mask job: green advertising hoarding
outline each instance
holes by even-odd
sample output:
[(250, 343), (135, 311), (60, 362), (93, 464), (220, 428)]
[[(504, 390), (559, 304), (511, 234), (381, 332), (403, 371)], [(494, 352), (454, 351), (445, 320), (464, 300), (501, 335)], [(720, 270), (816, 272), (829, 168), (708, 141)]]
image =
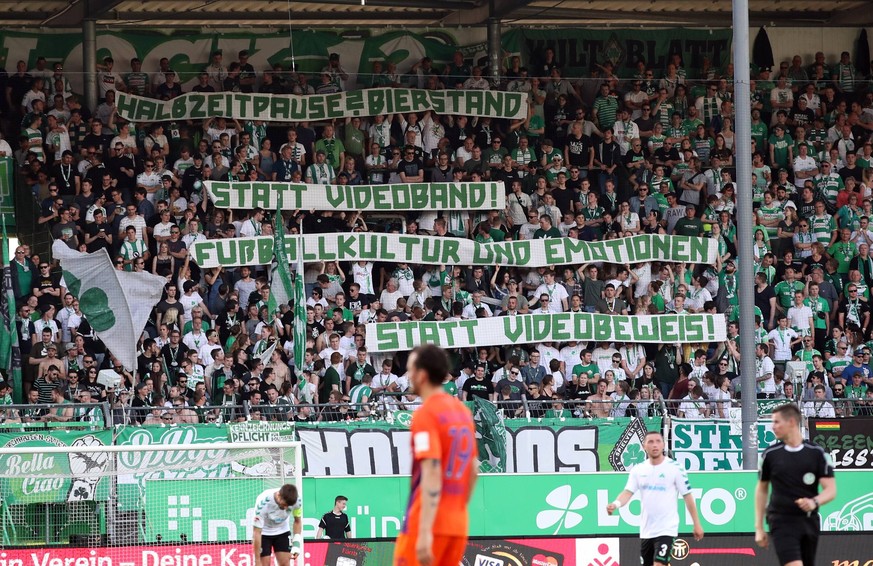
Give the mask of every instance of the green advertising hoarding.
[[(109, 469), (111, 454), (107, 452), (58, 454), (37, 452), (23, 453), (5, 453), (0, 456), (0, 494), (4, 503), (9, 505), (39, 503), (55, 503), (85, 501), (105, 501), (108, 497), (109, 484), (104, 473)], [(4, 448), (81, 447), (107, 446), (112, 444), (112, 431), (80, 432), (59, 430), (28, 433), (0, 433), (0, 447)]]
[[(640, 506), (636, 498), (612, 517), (604, 510), (625, 486), (627, 473), (598, 473), (594, 474), (495, 474), (480, 476), (470, 504), (470, 536), (565, 536), (639, 534)], [(255, 499), (270, 484), (264, 479), (221, 479), (208, 482), (156, 480), (146, 482), (147, 543), (160, 534), (163, 541), (178, 540), (183, 533), (190, 540), (217, 541), (249, 539), (251, 534), (249, 525)], [(303, 486), (304, 510), (304, 536), (314, 536), (320, 517), (332, 508), (337, 494), (349, 497), (347, 512), (350, 518), (353, 538), (395, 537), (401, 527), (409, 490), (410, 477), (305, 478)], [(689, 478), (706, 534), (729, 533), (752, 533), (754, 529), (754, 492), (757, 480), (756, 472), (727, 472), (723, 473), (690, 473)], [(873, 494), (869, 488), (873, 473), (858, 471), (837, 472), (838, 498), (822, 508), (823, 531), (873, 531)], [(691, 520), (677, 499), (680, 510), (680, 533), (691, 532)], [(179, 496), (186, 495), (186, 507), (179, 508)], [(229, 497), (215, 497), (223, 493)]]

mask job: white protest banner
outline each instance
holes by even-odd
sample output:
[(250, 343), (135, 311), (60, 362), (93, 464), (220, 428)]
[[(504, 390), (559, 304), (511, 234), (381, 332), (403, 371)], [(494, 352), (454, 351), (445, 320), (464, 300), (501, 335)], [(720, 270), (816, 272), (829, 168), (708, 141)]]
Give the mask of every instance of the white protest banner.
[[(713, 264), (717, 255), (717, 241), (708, 238), (668, 235), (641, 235), (604, 241), (590, 242), (566, 238), (480, 243), (467, 239), (396, 234), (357, 233), (289, 235), (284, 238), (288, 262), (297, 261), (298, 239), (303, 238), (303, 260), (307, 262), (336, 261), (391, 261), (430, 265), (492, 265), (533, 267), (588, 263), (593, 261), (621, 264), (655, 261), (670, 261), (697, 264)], [(273, 238), (268, 236), (197, 241), (190, 248), (192, 259), (202, 268), (270, 264), (273, 256)]]
[(118, 115), (127, 120), (135, 122), (152, 122), (176, 120), (199, 120), (215, 117), (235, 118), (241, 120), (260, 120), (271, 122), (318, 121), (354, 117), (363, 117), (388, 114), (433, 111), (439, 114), (460, 115), (513, 119), (523, 119), (528, 115), (527, 93), (469, 90), (427, 90), (403, 88), (376, 88), (327, 94), (297, 95), (231, 92), (211, 93), (190, 92), (166, 101), (118, 92), (116, 106)]
[(502, 210), (505, 206), (505, 192), (503, 182), (420, 183), (379, 185), (329, 185), (275, 182), (231, 182), (205, 181), (210, 198), (217, 208), (247, 209), (259, 207), (269, 211), (277, 210), (360, 211), (381, 211), (392, 212), (405, 211)]
[(695, 314), (636, 315), (632, 316), (566, 312), (551, 314), (534, 314), (453, 321), (422, 321), (375, 323), (367, 324), (366, 345), (369, 352), (407, 351), (421, 344), (434, 344), (444, 348), (461, 348), (544, 342), (563, 342), (568, 341), (599, 342), (674, 343), (723, 341), (726, 337), (725, 315)]

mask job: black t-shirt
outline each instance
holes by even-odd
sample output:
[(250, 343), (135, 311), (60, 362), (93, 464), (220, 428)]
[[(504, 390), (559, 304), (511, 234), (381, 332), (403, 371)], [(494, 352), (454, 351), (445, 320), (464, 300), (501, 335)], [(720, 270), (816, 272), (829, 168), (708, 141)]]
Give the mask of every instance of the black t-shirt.
[(38, 303), (41, 308), (49, 305), (53, 305), (58, 309), (60, 306), (60, 298), (54, 295), (48, 294), (44, 292), (50, 290), (55, 290), (59, 288), (59, 282), (56, 276), (52, 275), (44, 277), (38, 277), (33, 279), (32, 287), (39, 290), (44, 293), (38, 299)]
[(832, 464), (822, 448), (805, 440), (799, 449), (791, 448), (780, 442), (769, 447), (762, 453), (760, 479), (771, 483), (772, 487), (767, 512), (776, 514), (802, 516), (807, 514), (794, 502), (800, 498), (813, 498), (818, 494), (819, 480), (824, 477), (834, 478), (834, 470)]
[(53, 168), (52, 175), (59, 187), (59, 195), (64, 196), (70, 196), (75, 195), (75, 188), (76, 178), (80, 176), (77, 169), (73, 164), (67, 165), (59, 164)]
[[(107, 234), (112, 234), (112, 228), (106, 223), (98, 224), (94, 222), (86, 225), (86, 232), (91, 238), (102, 231)], [(107, 239), (98, 238), (87, 245), (88, 252), (92, 253), (104, 248), (110, 251), (110, 245)]]
[(324, 529), (326, 536), (330, 539), (346, 539), (346, 533), (351, 531), (350, 522), (348, 516), (344, 513), (337, 515), (332, 512), (328, 512), (323, 515), (319, 524), (319, 528)]
[(770, 298), (775, 297), (775, 293), (772, 286), (767, 285), (763, 291), (759, 291), (756, 286), (755, 291), (755, 305), (762, 311), (763, 320), (765, 324), (769, 321), (770, 313)]
[(418, 159), (414, 159), (411, 161), (404, 159), (399, 162), (397, 168), (397, 173), (404, 173), (408, 177), (413, 177), (418, 176), (423, 167), (421, 163)]
[(475, 396), (487, 400), (494, 391), (493, 383), (487, 378), (481, 381), (471, 377), (470, 379), (466, 380), (462, 388), (467, 394), (468, 398), (471, 396)]

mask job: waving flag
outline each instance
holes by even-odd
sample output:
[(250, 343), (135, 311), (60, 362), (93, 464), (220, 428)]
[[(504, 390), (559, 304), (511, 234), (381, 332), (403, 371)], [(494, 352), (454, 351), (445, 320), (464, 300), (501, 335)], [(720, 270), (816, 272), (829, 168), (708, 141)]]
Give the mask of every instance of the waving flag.
[(106, 250), (102, 249), (94, 253), (86, 254), (72, 250), (61, 241), (55, 241), (52, 250), (53, 256), (60, 260), (66, 288), (78, 299), (85, 318), (98, 336), (115, 357), (130, 371), (136, 370), (137, 345), (151, 311), (161, 298), (166, 282), (165, 278), (149, 273), (124, 272), (116, 270)]
[(287, 255), (285, 249), (285, 237), (281, 211), (277, 209), (275, 218), (274, 257), (271, 269), (271, 281), (269, 307), (271, 314), (278, 312), (281, 305), (287, 305), (293, 296), (293, 287)]

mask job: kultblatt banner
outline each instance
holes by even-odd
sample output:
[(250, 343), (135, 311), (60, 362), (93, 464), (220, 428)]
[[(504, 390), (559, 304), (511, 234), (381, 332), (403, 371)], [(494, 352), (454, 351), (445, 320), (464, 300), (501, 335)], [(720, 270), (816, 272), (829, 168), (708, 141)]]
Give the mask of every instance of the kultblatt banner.
[[(849, 419), (809, 419), (809, 437), (812, 442), (822, 447), (832, 458), (835, 468), (850, 469), (873, 469), (873, 422), (873, 417), (857, 417)], [(864, 401), (859, 401), (859, 405)]]
[(218, 208), (245, 209), (262, 208), (266, 210), (371, 211), (395, 212), (400, 211), (449, 211), (486, 210), (503, 209), (505, 205), (505, 192), (503, 183), (493, 182), (463, 183), (422, 183), (379, 185), (332, 185), (274, 182), (225, 182), (207, 181), (205, 184), (211, 200)]
[(694, 314), (643, 315), (631, 316), (565, 312), (553, 314), (538, 314), (451, 321), (403, 322), (372, 323), (367, 325), (366, 344), (369, 352), (386, 352), (409, 350), (421, 344), (434, 344), (443, 348), (464, 348), (528, 343), (578, 341), (583, 342), (690, 343), (723, 341), (727, 338), (724, 315)]
[(439, 114), (462, 115), (523, 120), (528, 115), (527, 94), (518, 92), (467, 90), (428, 90), (405, 88), (377, 88), (328, 94), (292, 95), (229, 92), (215, 93), (187, 93), (171, 100), (165, 101), (119, 92), (116, 105), (118, 115), (127, 120), (135, 122), (154, 122), (174, 120), (199, 120), (215, 117), (235, 118), (241, 120), (262, 120), (268, 122), (314, 121), (388, 114), (433, 111)]
[[(534, 267), (600, 262), (622, 264), (655, 261), (667, 261), (697, 264), (713, 264), (717, 255), (717, 242), (711, 239), (676, 235), (642, 235), (612, 240), (592, 242), (565, 238), (479, 243), (468, 239), (395, 234), (360, 233), (285, 235), (285, 251), (291, 265), (296, 262), (299, 251), (298, 240), (302, 239), (303, 260), (307, 262), (340, 261), (390, 261), (431, 265), (492, 265)], [(269, 264), (273, 258), (274, 241), (271, 236), (196, 241), (190, 249), (192, 259), (202, 268)]]

